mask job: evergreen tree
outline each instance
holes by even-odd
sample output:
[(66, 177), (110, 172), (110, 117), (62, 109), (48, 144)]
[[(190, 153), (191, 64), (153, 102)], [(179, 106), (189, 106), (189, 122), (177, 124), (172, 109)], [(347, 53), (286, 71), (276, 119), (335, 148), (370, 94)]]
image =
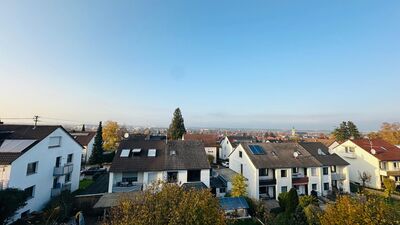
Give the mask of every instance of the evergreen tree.
[(89, 163), (92, 164), (98, 164), (102, 163), (103, 157), (103, 147), (102, 128), (102, 123), (100, 120), (96, 135), (93, 147), (92, 155), (90, 156)]
[(297, 192), (298, 191), (294, 188), (291, 188), (289, 192), (288, 191), (287, 199), (286, 212), (291, 214), (295, 212), (296, 209), (299, 204), (299, 198)]
[(348, 122), (343, 121), (338, 128), (335, 129), (332, 133), (337, 141), (343, 142), (351, 138), (357, 139), (362, 137), (357, 127), (352, 121), (348, 121)]
[(168, 138), (175, 140), (181, 139), (182, 137), (186, 132), (185, 126), (184, 124), (184, 120), (182, 116), (181, 112), (179, 108), (177, 108), (174, 113), (173, 118), (168, 130)]
[(85, 132), (85, 124), (82, 125), (82, 130), (80, 131)]
[(350, 138), (358, 139), (361, 138), (361, 135), (357, 127), (352, 121), (348, 121), (347, 124), (348, 131), (350, 136)]

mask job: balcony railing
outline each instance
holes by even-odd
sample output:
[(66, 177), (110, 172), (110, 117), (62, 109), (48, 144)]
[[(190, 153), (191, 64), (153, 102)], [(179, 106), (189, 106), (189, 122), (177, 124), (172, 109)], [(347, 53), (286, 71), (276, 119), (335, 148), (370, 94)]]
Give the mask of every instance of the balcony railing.
[(348, 158), (354, 158), (352, 159), (356, 158), (356, 154), (353, 152), (345, 152), (341, 154), (343, 155), (341, 156)]
[(276, 179), (269, 178), (261, 179), (261, 176), (259, 180), (259, 185), (262, 186), (272, 185), (276, 185)]
[(8, 188), (8, 180), (1, 180), (0, 183), (0, 190), (3, 190)]
[(123, 182), (118, 182), (117, 185), (114, 185), (112, 191), (113, 192), (126, 192), (141, 191), (143, 188), (143, 184), (141, 183), (132, 183), (128, 185), (124, 185), (120, 184)]
[(54, 170), (53, 175), (56, 176), (61, 176), (71, 173), (73, 170), (73, 164), (65, 164), (64, 166), (54, 167)]
[(331, 174), (332, 180), (345, 180), (346, 178), (345, 174), (339, 173), (333, 173)]
[(309, 178), (305, 176), (301, 177), (292, 177), (292, 184), (296, 185), (307, 184), (308, 184), (309, 180)]
[(61, 192), (66, 191), (71, 191), (71, 183), (63, 184), (58, 183), (55, 187), (51, 189), (51, 197), (55, 197), (61, 194)]
[(302, 178), (306, 176), (302, 173), (298, 172), (297, 173), (293, 173), (292, 176), (292, 178)]

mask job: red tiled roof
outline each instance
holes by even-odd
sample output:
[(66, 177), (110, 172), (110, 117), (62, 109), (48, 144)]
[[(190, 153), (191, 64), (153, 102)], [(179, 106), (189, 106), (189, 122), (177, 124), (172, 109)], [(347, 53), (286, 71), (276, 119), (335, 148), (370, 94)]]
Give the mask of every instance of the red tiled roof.
[(202, 141), (205, 147), (217, 147), (219, 146), (218, 143), (219, 138), (217, 134), (185, 134), (184, 136), (184, 140), (191, 140)]
[(374, 156), (378, 159), (382, 161), (387, 161), (400, 160), (400, 149), (393, 145), (381, 139), (358, 139), (354, 140), (351, 140), (352, 142), (366, 151), (372, 154), (370, 149), (374, 149), (376, 153)]

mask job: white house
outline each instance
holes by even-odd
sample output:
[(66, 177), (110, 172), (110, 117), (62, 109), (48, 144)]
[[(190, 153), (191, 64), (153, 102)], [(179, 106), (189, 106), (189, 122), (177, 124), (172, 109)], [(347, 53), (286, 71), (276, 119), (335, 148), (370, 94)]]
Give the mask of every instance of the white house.
[(361, 184), (360, 173), (363, 174), (364, 172), (371, 177), (371, 181), (366, 183), (366, 186), (377, 189), (383, 189), (383, 178), (388, 177), (396, 181), (396, 185), (400, 185), (400, 149), (395, 146), (380, 139), (358, 139), (354, 140), (349, 140), (341, 144), (332, 151), (339, 155), (349, 163), (350, 179), (353, 182)]
[(229, 154), (237, 147), (240, 142), (245, 142), (247, 143), (256, 142), (256, 138), (252, 136), (226, 136), (220, 143), (221, 148), (219, 154), (219, 158), (225, 160), (229, 158)]
[(198, 141), (167, 141), (153, 140), (125, 139), (120, 144), (110, 169), (108, 193), (137, 191), (145, 189), (155, 181), (160, 180), (181, 185), (187, 187), (210, 188), (210, 166), (202, 142)]
[(13, 188), (17, 188), (26, 191), (30, 196), (26, 206), (20, 209), (14, 217), (13, 221), (32, 212), (41, 210), (51, 198), (58, 195), (64, 190), (74, 191), (79, 188), (79, 182), (82, 147), (62, 126), (40, 126), (18, 125), (0, 125), (0, 189)]
[[(289, 191), (292, 187), (297, 189), (299, 194), (311, 194), (312, 190), (316, 191), (318, 195), (326, 195), (335, 187), (345, 192), (349, 192), (348, 172), (346, 162), (336, 155), (330, 155), (326, 147), (321, 151), (319, 156), (325, 160), (318, 159), (301, 145), (296, 143), (240, 143), (238, 147), (229, 155), (229, 167), (233, 170), (243, 175), (248, 181), (248, 191), (249, 197), (256, 199), (277, 199), (280, 193)], [(332, 182), (333, 179), (340, 180), (340, 182)], [(327, 163), (332, 160), (334, 163)]]
[(185, 134), (182, 138), (182, 140), (195, 140), (203, 142), (205, 149), (205, 151), (207, 155), (211, 155), (213, 158), (213, 163), (217, 163), (217, 160), (219, 156), (218, 154), (219, 148), (218, 139), (218, 135), (214, 134)]
[(87, 131), (89, 132), (84, 131), (78, 132), (72, 131), (74, 132), (70, 132), (70, 133), (74, 138), (77, 141), (83, 146), (82, 155), (82, 162), (83, 162), (87, 163), (90, 158), (92, 153), (94, 141), (95, 140), (96, 132), (92, 131)]

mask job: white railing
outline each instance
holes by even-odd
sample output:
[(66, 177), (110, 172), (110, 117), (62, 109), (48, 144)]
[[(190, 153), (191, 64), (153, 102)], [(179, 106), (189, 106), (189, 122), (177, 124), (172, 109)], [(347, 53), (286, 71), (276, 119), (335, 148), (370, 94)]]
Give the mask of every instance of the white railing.
[(332, 180), (345, 180), (346, 178), (345, 174), (339, 173), (333, 173), (331, 174)]
[(56, 167), (54, 167), (54, 173), (53, 171), (54, 176), (60, 176), (71, 173), (73, 170), (73, 164), (71, 163), (67, 164), (66, 164), (62, 166)]
[(292, 176), (292, 178), (301, 178), (305, 177), (303, 173), (297, 172), (298, 173), (293, 173)]
[(6, 180), (0, 180), (0, 190), (3, 190), (8, 188), (8, 182), (10, 181)]

